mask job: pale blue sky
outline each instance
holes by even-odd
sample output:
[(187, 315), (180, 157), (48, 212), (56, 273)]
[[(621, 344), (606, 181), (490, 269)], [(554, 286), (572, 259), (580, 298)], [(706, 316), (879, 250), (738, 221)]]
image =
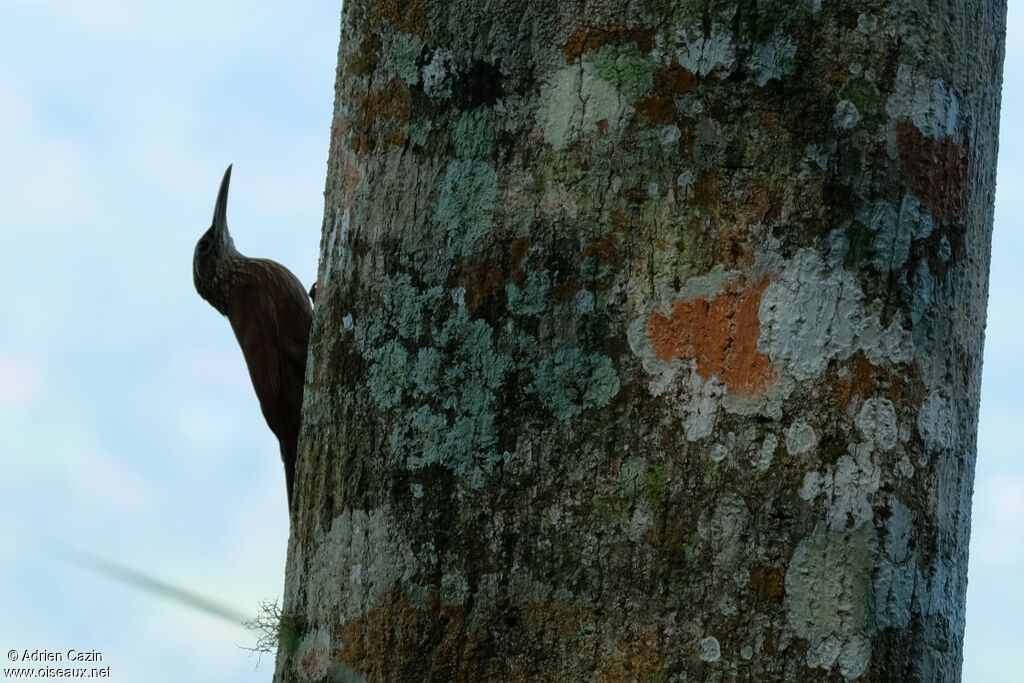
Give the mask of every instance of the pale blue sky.
[[(208, 224), (217, 183), (227, 162), (234, 162), (230, 223), (241, 251), (280, 259), (309, 284), (316, 269), (338, 32), (338, 0), (291, 3), (231, 0), (0, 0), (0, 467), (0, 653), (12, 648), (95, 649), (103, 651), (117, 683), (238, 683), (269, 680), (272, 656), (260, 666), (244, 649), (255, 637), (230, 625), (41, 556), (31, 549), (61, 541), (207, 593), (243, 613), (280, 594), (287, 532), (283, 484), (276, 443), (263, 423), (230, 329), (191, 289), (191, 256), (195, 241)], [(973, 683), (1018, 683), (1024, 676), (1015, 663), (1024, 640), (1024, 463), (1019, 456), (1019, 418), (1024, 414), (1024, 363), (1019, 352), (1024, 326), (1015, 308), (1024, 285), (1024, 237), (1013, 227), (1024, 215), (1024, 48), (1012, 42), (1024, 33), (1024, 11), (1011, 2), (996, 222), (975, 500), (964, 680)]]

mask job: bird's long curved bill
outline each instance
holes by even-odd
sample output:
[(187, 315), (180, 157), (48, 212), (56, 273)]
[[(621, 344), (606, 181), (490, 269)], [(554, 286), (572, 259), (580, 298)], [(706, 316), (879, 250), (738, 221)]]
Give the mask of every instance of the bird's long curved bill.
[(226, 213), (232, 165), (229, 165), (226, 170), (220, 187), (214, 210), (212, 226), (216, 234), (223, 238), (227, 232)]

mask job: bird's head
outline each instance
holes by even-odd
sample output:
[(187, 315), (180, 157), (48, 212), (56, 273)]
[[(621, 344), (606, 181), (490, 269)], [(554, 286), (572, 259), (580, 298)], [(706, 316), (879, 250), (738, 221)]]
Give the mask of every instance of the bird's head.
[(224, 175), (217, 198), (211, 225), (198, 241), (194, 250), (193, 269), (194, 283), (199, 295), (223, 314), (227, 303), (229, 282), (228, 260), (237, 255), (225, 218), (232, 166), (229, 165)]

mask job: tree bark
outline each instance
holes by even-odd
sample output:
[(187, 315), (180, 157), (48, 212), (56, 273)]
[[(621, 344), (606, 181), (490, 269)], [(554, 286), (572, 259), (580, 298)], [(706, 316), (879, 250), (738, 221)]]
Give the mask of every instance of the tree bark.
[(318, 290), (304, 408), (295, 517), (288, 559), (282, 642), (275, 681), (514, 681), (954, 681), (960, 672), (971, 498), (994, 188), (1005, 13), (1003, 0), (634, 0), (345, 0)]

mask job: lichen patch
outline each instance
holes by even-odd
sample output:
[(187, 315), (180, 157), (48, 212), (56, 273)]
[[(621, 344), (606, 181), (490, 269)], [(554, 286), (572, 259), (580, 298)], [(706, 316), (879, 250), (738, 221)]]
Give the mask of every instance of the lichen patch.
[(582, 137), (599, 132), (617, 134), (633, 111), (625, 96), (601, 76), (597, 68), (591, 63), (585, 60), (579, 64), (566, 67), (556, 72), (541, 90), (541, 105), (537, 114), (537, 119), (544, 133), (544, 138), (554, 149), (559, 150)]
[(872, 458), (871, 444), (850, 444), (848, 455), (841, 456), (833, 467), (826, 468), (824, 472), (813, 471), (806, 474), (803, 484), (798, 493), (803, 500), (812, 501), (821, 496), (827, 508), (827, 516), (830, 529), (839, 531), (858, 527), (872, 519), (871, 497), (880, 489), (881, 471)]
[(794, 553), (785, 577), (786, 598), (790, 622), (798, 636), (808, 641), (807, 666), (829, 669), (837, 667), (846, 680), (858, 679), (867, 668), (871, 657), (870, 631), (871, 627), (872, 575), (878, 542), (870, 525), (865, 525), (853, 530), (836, 532), (819, 525), (812, 534), (801, 542)]
[(761, 322), (758, 348), (769, 356), (773, 365), (782, 368), (798, 379), (811, 379), (819, 376), (832, 358), (846, 359), (860, 349), (872, 363), (907, 361), (912, 357), (913, 342), (897, 316), (884, 329), (877, 314), (869, 314), (864, 302), (864, 295), (855, 277), (847, 270), (831, 268), (817, 251), (802, 248), (783, 268), (780, 277), (772, 281), (763, 294), (758, 318)]
[(972, 165), (969, 153), (959, 147), (952, 137), (947, 136), (936, 139), (927, 135), (908, 120), (901, 120), (896, 127), (896, 142), (907, 184), (939, 220), (948, 221), (961, 218), (966, 208), (971, 184)]
[(605, 45), (633, 44), (640, 51), (645, 53), (650, 52), (654, 45), (654, 29), (641, 25), (629, 27), (622, 26), (604, 27), (587, 27), (576, 30), (563, 45), (563, 53), (567, 62), (573, 62), (586, 53), (596, 50)]
[(729, 283), (723, 292), (711, 298), (701, 296), (676, 301), (668, 315), (655, 311), (650, 317), (648, 331), (650, 340), (657, 358), (666, 364), (678, 358), (691, 358), (697, 362), (697, 370), (705, 380), (716, 376), (731, 393), (749, 396), (759, 393), (771, 379), (770, 359), (756, 347), (760, 331), (758, 312), (762, 295), (769, 283), (767, 277), (751, 285), (745, 286), (739, 281)]

